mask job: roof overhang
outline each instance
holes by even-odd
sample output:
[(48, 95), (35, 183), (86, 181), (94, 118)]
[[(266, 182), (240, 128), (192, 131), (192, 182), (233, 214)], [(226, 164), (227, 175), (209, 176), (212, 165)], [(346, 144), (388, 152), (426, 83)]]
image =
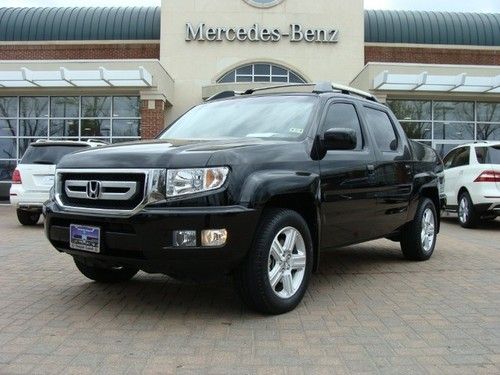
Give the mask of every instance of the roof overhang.
[(129, 59), (125, 60), (66, 60), (0, 61), (0, 93), (20, 92), (35, 93), (41, 90), (51, 92), (64, 92), (77, 90), (83, 92), (94, 91), (123, 92), (139, 92), (141, 97), (146, 100), (163, 100), (172, 104), (174, 86), (174, 82), (157, 59)]
[(0, 70), (0, 87), (13, 88), (20, 88), (43, 87), (49, 88), (62, 87), (152, 87), (153, 82), (151, 73), (142, 66), (134, 69), (120, 70), (113, 70), (107, 69), (101, 66), (97, 69), (79, 70), (71, 70), (63, 66), (55, 70), (31, 70), (23, 66), (18, 70)]
[(395, 93), (408, 93), (446, 96), (452, 94), (466, 96), (498, 96), (500, 92), (500, 66), (494, 66), (442, 65), (422, 64), (386, 63), (369, 63), (351, 83), (355, 87), (380, 95)]

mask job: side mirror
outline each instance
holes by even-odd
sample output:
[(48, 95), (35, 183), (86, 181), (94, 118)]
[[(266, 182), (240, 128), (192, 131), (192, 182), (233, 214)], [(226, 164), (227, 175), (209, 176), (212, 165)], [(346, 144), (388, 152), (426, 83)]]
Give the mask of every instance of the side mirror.
[(334, 128), (328, 130), (324, 133), (323, 140), (323, 147), (327, 150), (355, 150), (357, 143), (357, 136), (355, 131), (351, 129), (343, 128)]

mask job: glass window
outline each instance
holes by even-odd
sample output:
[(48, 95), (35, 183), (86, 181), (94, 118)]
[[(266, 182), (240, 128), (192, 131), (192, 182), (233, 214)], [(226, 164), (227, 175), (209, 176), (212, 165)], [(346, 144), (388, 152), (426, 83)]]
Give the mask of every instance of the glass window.
[(497, 146), (481, 147), (477, 147), (475, 148), (476, 152), (476, 155), (477, 159), (480, 164), (500, 164), (500, 146), (496, 145)]
[(24, 137), (28, 136), (29, 137), (37, 136), (35, 137), (46, 137), (48, 134), (48, 120), (44, 119), (32, 119), (26, 120), (24, 119), (19, 121), (19, 135)]
[(139, 140), (139, 138), (133, 139), (135, 138), (113, 138), (112, 141), (113, 144), (120, 143), (130, 142), (134, 142), (138, 140)]
[(412, 139), (432, 139), (432, 123), (428, 122), (401, 122), (401, 126), (402, 126), (407, 136)]
[(140, 136), (140, 124), (139, 120), (118, 120), (114, 119), (113, 122), (113, 137)]
[(0, 137), (3, 136), (16, 136), (17, 134), (17, 120), (15, 119), (0, 119)]
[(451, 140), (474, 140), (474, 123), (448, 123), (436, 122), (434, 125), (434, 139)]
[(21, 160), (27, 150), (31, 143), (35, 142), (40, 138), (20, 138), (18, 141), (18, 156)]
[(87, 146), (50, 145), (31, 145), (25, 152), (20, 164), (57, 164), (63, 156), (76, 151), (80, 151), (86, 148)]
[(453, 158), (459, 150), (457, 149), (450, 152), (444, 157), (443, 161), (445, 169), (450, 168), (453, 161)]
[(29, 118), (33, 118), (48, 117), (48, 112), (49, 102), (48, 97), (20, 97), (20, 117)]
[(16, 166), (16, 161), (12, 160), (0, 160), (0, 181), (4, 182), (8, 182), (12, 181), (12, 174)]
[(477, 140), (500, 140), (500, 124), (490, 124), (478, 123), (477, 126)]
[(463, 147), (458, 149), (453, 158), (453, 160), (451, 164), (451, 168), (453, 168), (467, 165), (469, 164), (470, 154), (470, 147)]
[(434, 114), (434, 119), (440, 121), (461, 121), (465, 122), (470, 121), (474, 121), (474, 102), (464, 102), (442, 101), (436, 101), (433, 106)]
[(313, 96), (296, 96), (276, 95), (271, 97), (248, 97), (237, 100), (219, 101), (209, 102), (195, 107), (181, 117), (166, 131), (159, 137), (163, 139), (215, 139), (239, 137), (296, 139), (303, 137), (309, 124), (309, 120), (318, 98)]
[(283, 67), (271, 64), (261, 63), (257, 63), (255, 64), (251, 64), (240, 67), (227, 73), (217, 81), (218, 83), (239, 82), (265, 82), (288, 83), (304, 83), (305, 81), (300, 75)]
[(51, 116), (54, 117), (79, 117), (79, 97), (51, 97)]
[(371, 130), (375, 137), (375, 139), (379, 149), (382, 151), (395, 151), (398, 146), (397, 136), (391, 121), (387, 113), (382, 111), (366, 107), (365, 108), (367, 115), (367, 120)]
[(82, 117), (111, 117), (111, 97), (99, 96), (87, 96), (82, 98)]
[(50, 137), (78, 137), (79, 119), (59, 119), (55, 120), (50, 120)]
[(399, 121), (422, 120), (431, 120), (432, 116), (431, 112), (432, 110), (431, 101), (405, 100), (388, 100), (387, 103)]
[(479, 102), (477, 105), (477, 120), (480, 122), (500, 122), (500, 103), (492, 103)]
[(12, 97), (0, 96), (0, 117), (6, 118), (11, 117), (17, 117), (18, 115), (17, 111), (18, 107), (17, 97)]
[(17, 159), (17, 145), (16, 138), (0, 138), (0, 159)]
[(81, 119), (81, 137), (110, 137), (110, 120), (94, 119)]
[(352, 104), (342, 103), (335, 103), (330, 106), (327, 113), (323, 127), (323, 133), (330, 129), (335, 128), (346, 128), (354, 130), (356, 132), (357, 140), (357, 144), (355, 150), (361, 150), (363, 146), (363, 138), (360, 124), (356, 109)]
[(113, 97), (113, 117), (140, 117), (140, 111), (139, 106), (140, 102), (138, 97), (134, 96), (132, 97), (125, 96), (121, 97)]

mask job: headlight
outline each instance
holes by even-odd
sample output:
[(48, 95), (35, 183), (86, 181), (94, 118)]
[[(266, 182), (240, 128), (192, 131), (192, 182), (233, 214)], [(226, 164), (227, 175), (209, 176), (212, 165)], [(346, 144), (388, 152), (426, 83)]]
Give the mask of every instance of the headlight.
[(167, 170), (167, 179), (166, 186), (167, 198), (177, 197), (192, 194), (200, 193), (217, 189), (223, 185), (229, 172), (229, 167), (216, 167), (213, 168), (174, 169)]

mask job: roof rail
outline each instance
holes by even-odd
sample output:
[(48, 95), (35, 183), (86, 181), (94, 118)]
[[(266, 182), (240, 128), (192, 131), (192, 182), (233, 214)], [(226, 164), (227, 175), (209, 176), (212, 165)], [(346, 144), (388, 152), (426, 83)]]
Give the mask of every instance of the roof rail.
[(264, 91), (286, 88), (303, 87), (313, 87), (312, 92), (318, 94), (338, 91), (347, 95), (355, 95), (375, 102), (379, 102), (375, 96), (367, 92), (358, 89), (343, 85), (324, 81), (325, 82), (311, 83), (297, 83), (278, 85), (259, 87), (249, 89), (243, 92), (239, 91), (226, 90), (218, 93), (206, 99), (208, 101), (244, 95), (251, 95), (257, 92)]

